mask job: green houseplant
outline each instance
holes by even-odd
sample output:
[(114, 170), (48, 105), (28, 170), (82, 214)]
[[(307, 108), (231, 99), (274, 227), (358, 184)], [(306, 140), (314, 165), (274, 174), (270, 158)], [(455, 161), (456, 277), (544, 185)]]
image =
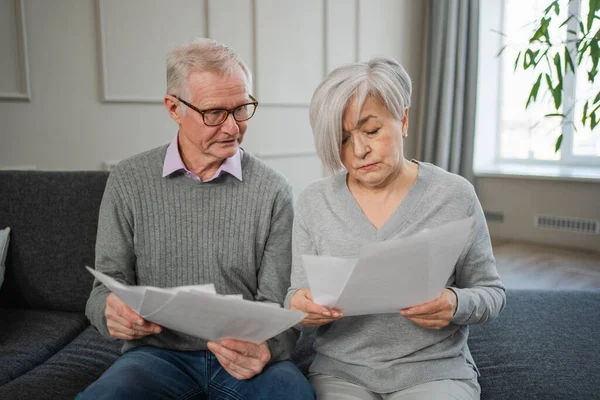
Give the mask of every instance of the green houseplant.
[[(600, 0), (580, 0), (589, 2), (588, 12), (584, 15), (571, 13), (566, 17), (561, 17), (560, 0), (553, 0), (544, 10), (541, 16), (532, 23), (533, 31), (526, 47), (519, 52), (514, 62), (514, 70), (532, 71), (535, 78), (526, 101), (526, 108), (537, 101), (540, 93), (549, 93), (553, 100), (554, 112), (544, 115), (548, 117), (561, 117), (564, 122), (573, 124), (574, 118), (580, 118), (583, 126), (589, 126), (592, 130), (596, 128), (600, 122), (600, 87), (595, 86), (600, 60), (600, 27), (594, 23), (596, 19), (600, 19)], [(593, 85), (595, 94), (586, 99), (578, 99), (578, 101), (585, 101), (581, 115), (571, 115), (572, 105), (567, 109), (562, 111), (564, 95), (564, 79), (569, 70), (572, 74), (579, 68), (585, 68), (588, 80)], [(567, 39), (557, 37), (555, 29), (550, 29), (554, 24), (559, 24), (559, 28), (567, 28)], [(562, 132), (558, 137), (555, 146), (555, 152), (560, 149), (563, 137)], [(575, 0), (570, 0), (569, 4)]]

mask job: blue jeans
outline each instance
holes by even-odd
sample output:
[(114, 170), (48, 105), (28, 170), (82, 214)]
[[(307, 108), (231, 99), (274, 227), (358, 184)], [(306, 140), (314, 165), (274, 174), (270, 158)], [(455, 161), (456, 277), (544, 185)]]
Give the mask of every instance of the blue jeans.
[(208, 399), (214, 400), (287, 399), (315, 399), (315, 393), (311, 385), (296, 366), (290, 361), (275, 362), (266, 366), (262, 373), (249, 380), (238, 380), (230, 375), (220, 364), (214, 355), (208, 351), (200, 351), (188, 352), (168, 350), (150, 346), (141, 346), (128, 351), (117, 360), (99, 379), (78, 395), (76, 399)]

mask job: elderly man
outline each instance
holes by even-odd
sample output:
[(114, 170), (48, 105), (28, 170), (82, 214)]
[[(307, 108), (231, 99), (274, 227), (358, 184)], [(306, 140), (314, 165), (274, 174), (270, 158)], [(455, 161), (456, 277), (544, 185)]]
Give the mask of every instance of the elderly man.
[[(101, 205), (96, 250), (96, 269), (130, 285), (149, 285), (161, 287), (213, 283), (220, 294), (242, 294), (246, 300), (282, 304), (289, 282), (291, 263), (292, 189), (283, 176), (240, 148), (249, 121), (259, 104), (251, 95), (251, 72), (234, 50), (211, 40), (200, 39), (171, 51), (167, 59), (167, 94), (163, 101), (170, 116), (180, 128), (171, 143), (135, 156), (120, 163), (110, 175)], [(235, 340), (224, 340), (220, 343), (210, 342), (159, 326), (143, 319), (96, 280), (85, 312), (92, 323), (105, 336), (125, 340), (123, 354), (105, 374), (81, 394), (80, 398), (267, 399), (297, 399), (314, 398), (314, 390), (289, 358), (295, 342), (294, 332), (287, 331), (259, 345)]]

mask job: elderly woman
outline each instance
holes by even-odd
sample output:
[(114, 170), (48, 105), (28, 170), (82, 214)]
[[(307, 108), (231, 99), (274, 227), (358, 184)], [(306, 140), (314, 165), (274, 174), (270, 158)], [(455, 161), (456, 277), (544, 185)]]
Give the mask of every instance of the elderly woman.
[[(293, 233), (293, 261), (291, 285), (286, 298), (286, 306), (309, 314), (301, 323), (306, 326), (319, 326), (315, 343), (316, 358), (310, 368), (310, 379), (320, 399), (478, 399), (480, 395), (476, 367), (467, 345), (468, 325), (483, 323), (496, 316), (505, 305), (505, 291), (496, 269), (488, 231), (482, 210), (472, 185), (461, 177), (447, 172), (431, 164), (403, 158), (403, 141), (407, 136), (411, 90), (411, 81), (403, 67), (393, 59), (377, 58), (365, 63), (356, 63), (338, 68), (327, 75), (314, 93), (310, 108), (310, 120), (319, 157), (334, 174), (312, 184), (299, 195)], [(343, 310), (329, 309), (313, 302), (302, 264), (302, 254), (356, 257), (360, 248), (368, 244), (399, 238), (470, 216), (474, 216), (474, 227), (442, 294), (435, 300), (390, 314), (343, 317)]]

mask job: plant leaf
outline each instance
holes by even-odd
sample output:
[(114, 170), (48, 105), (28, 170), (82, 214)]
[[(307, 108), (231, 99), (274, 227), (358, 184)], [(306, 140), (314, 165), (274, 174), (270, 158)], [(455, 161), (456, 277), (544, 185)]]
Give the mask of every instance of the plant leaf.
[(550, 44), (550, 42), (548, 30), (549, 25), (551, 21), (551, 18), (548, 18), (542, 17), (540, 24), (538, 28), (534, 33), (530, 39), (529, 43), (537, 42), (535, 41), (544, 42), (540, 39), (544, 38), (546, 43)]
[[(551, 94), (555, 104), (556, 105), (558, 99), (556, 97), (556, 91), (553, 85), (550, 75), (546, 74), (545, 73), (546, 82), (549, 90)], [(554, 107), (557, 109), (558, 109), (558, 107)]]
[(585, 53), (590, 45), (590, 40), (582, 40), (581, 39), (580, 44), (584, 44), (580, 47), (578, 45), (577, 49), (577, 53), (579, 54), (578, 60), (578, 64), (580, 65), (582, 60), (585, 55)]
[(547, 86), (552, 96), (554, 103), (555, 108), (557, 111), (560, 107), (562, 103), (562, 82), (559, 82), (554, 88), (550, 75), (546, 74), (545, 74)]
[(555, 100), (555, 107), (557, 110), (561, 107), (562, 103), (563, 86), (563, 82), (561, 81), (555, 88), (556, 95), (554, 96)]
[(556, 53), (554, 59), (554, 64), (557, 72), (559, 85), (560, 84), (561, 84), (563, 80), (562, 70), (561, 63), (561, 58), (559, 53)]
[(562, 144), (563, 136), (562, 132), (557, 139), (556, 143), (555, 144), (555, 153), (559, 151)]
[(524, 55), (523, 60), (523, 67), (526, 71), (531, 66), (535, 67), (539, 61), (538, 59), (536, 62), (536, 58), (539, 54), (541, 50), (535, 50), (527, 49)]
[(591, 59), (592, 59), (592, 67), (590, 71), (590, 75), (588, 75), (589, 81), (593, 83), (598, 71), (598, 65), (600, 61), (600, 47), (597, 40), (592, 40), (589, 47)]
[(519, 60), (522, 53), (522, 51), (519, 51), (514, 63), (514, 71), (513, 69), (514, 73), (517, 69)]
[(526, 70), (532, 65), (533, 50), (529, 49), (527, 49), (524, 54), (523, 59), (523, 69)]
[[(548, 56), (548, 52), (550, 48), (547, 48), (544, 52), (540, 57), (538, 61), (538, 63), (542, 61), (543, 58), (546, 62), (548, 66), (548, 70), (551, 70), (550, 62)], [(536, 65), (537, 67), (537, 64)]]
[(543, 73), (540, 73), (530, 92), (526, 105), (526, 108), (528, 108), (531, 101), (532, 99), (535, 103), (537, 96), (540, 86)]
[(570, 67), (572, 72), (575, 73), (575, 68), (569, 51), (567, 47), (565, 47), (564, 54), (565, 52), (564, 58), (565, 56), (565, 74), (569, 73), (568, 72), (568, 67)]
[(588, 106), (589, 104), (587, 100), (584, 105), (582, 116), (582, 125), (585, 126), (585, 124), (587, 117)]
[(569, 17), (559, 25), (559, 28), (563, 27), (565, 25), (569, 22), (572, 17), (573, 19), (573, 15), (569, 15)]
[(507, 35), (501, 31), (494, 29), (490, 29), (490, 31), (495, 33), (499, 35), (504, 37), (508, 37), (508, 35)]
[(564, 118), (567, 117), (563, 114), (559, 113), (553, 113), (549, 114), (546, 114), (545, 117), (560, 117)]
[(553, 7), (557, 16), (560, 12), (560, 6), (559, 8), (558, 0), (554, 0), (544, 11), (544, 15), (547, 15), (550, 11)]
[(599, 108), (600, 110), (600, 104), (596, 106), (589, 114), (591, 117), (591, 115), (595, 115), (598, 110)]

